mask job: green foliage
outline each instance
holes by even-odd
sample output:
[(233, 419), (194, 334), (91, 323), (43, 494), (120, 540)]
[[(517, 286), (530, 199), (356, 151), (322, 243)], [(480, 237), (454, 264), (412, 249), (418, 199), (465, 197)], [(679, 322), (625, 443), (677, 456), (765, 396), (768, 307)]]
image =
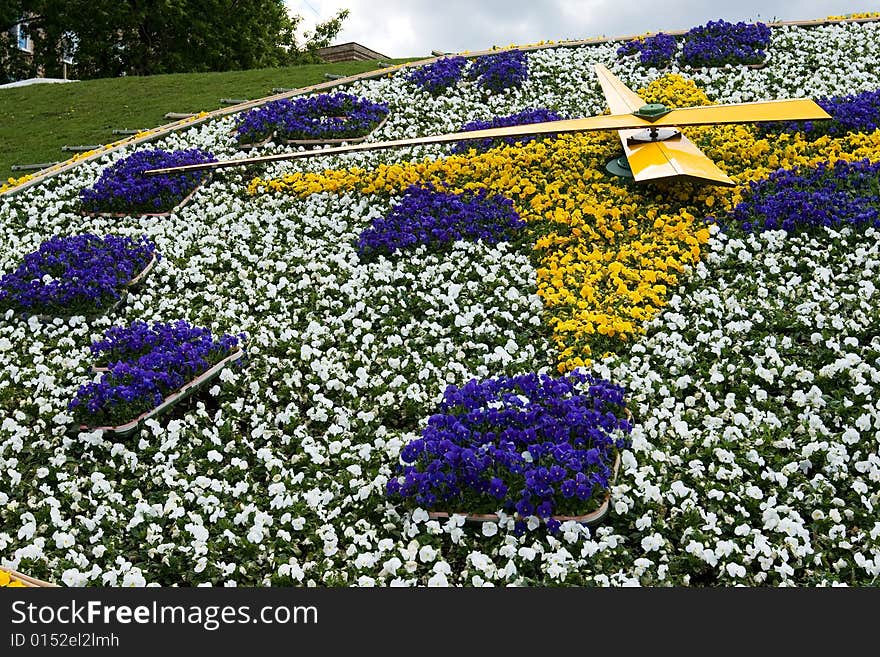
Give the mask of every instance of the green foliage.
[(129, 75), (240, 70), (280, 66), (317, 61), (314, 50), (328, 44), (339, 32), (349, 11), (343, 10), (308, 34), (304, 43), (297, 43), (295, 32), (303, 17), (288, 14), (283, 0), (156, 0), (149, 2), (134, 0), (12, 0), (3, 2), (0, 8), (0, 29), (8, 30), (25, 13), (34, 45), (33, 58), (25, 57), (7, 37), (0, 45), (0, 78), (14, 79), (32, 76), (40, 69), (46, 77), (61, 77), (63, 52), (75, 43), (75, 64), (68, 69), (68, 76), (83, 79)]

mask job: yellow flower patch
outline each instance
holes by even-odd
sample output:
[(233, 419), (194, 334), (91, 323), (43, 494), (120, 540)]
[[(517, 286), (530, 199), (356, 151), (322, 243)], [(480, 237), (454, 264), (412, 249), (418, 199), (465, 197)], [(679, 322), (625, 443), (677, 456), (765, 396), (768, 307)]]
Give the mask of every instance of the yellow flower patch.
[(704, 91), (697, 86), (695, 82), (676, 74), (668, 74), (651, 82), (647, 87), (640, 90), (639, 95), (650, 103), (661, 103), (669, 107), (681, 108), (698, 106), (713, 105)]
[(33, 179), (33, 175), (28, 174), (18, 178), (14, 178), (12, 177), (8, 178), (7, 182), (1, 185), (0, 186), (0, 194), (25, 183)]
[[(382, 165), (371, 171), (355, 168), (313, 173), (293, 173), (273, 180), (252, 179), (249, 193), (281, 193), (302, 196), (324, 191), (393, 195), (416, 183), (432, 183), (456, 192), (483, 188), (509, 197), (533, 234), (537, 284), (557, 351), (559, 372), (566, 372), (627, 343), (643, 331), (644, 324), (658, 313), (690, 267), (698, 263), (710, 236), (705, 217), (729, 211), (739, 202), (750, 181), (764, 178), (775, 169), (837, 160), (880, 159), (880, 133), (807, 141), (799, 134), (762, 139), (753, 125), (686, 128), (685, 134), (738, 183), (734, 188), (713, 187), (677, 180), (639, 186), (606, 174), (604, 164), (621, 150), (618, 136), (613, 132), (584, 133), (498, 148), (479, 154), (455, 155), (439, 159)], [(679, 107), (712, 104), (692, 81), (670, 74), (654, 82), (640, 92), (647, 101)]]
[(833, 15), (826, 17), (826, 20), (853, 20), (871, 18), (880, 18), (880, 12), (859, 12), (855, 13), (851, 13), (843, 15)]

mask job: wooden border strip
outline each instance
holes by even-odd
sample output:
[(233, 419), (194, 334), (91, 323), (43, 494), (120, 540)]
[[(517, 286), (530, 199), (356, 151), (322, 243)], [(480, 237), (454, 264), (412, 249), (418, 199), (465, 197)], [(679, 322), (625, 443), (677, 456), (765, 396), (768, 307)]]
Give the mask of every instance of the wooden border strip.
[[(379, 78), (398, 69), (420, 67), (452, 54), (470, 58), (515, 49), (527, 52), (563, 47), (568, 48), (631, 40), (645, 35), (629, 35), (614, 37), (597, 37), (580, 40), (554, 42), (479, 51), (446, 54), (353, 75), (340, 79), (323, 82), (208, 112), (201, 112), (195, 116), (151, 129), (144, 136), (124, 139), (105, 145), (100, 151), (80, 158), (63, 162), (39, 173), (26, 182), (11, 188), (0, 194), (0, 198), (13, 196), (58, 174), (66, 171), (84, 162), (88, 162), (126, 146), (137, 145), (151, 141), (175, 131), (262, 105), (272, 101), (325, 90), (363, 80)], [(867, 18), (819, 19), (803, 21), (785, 21), (766, 23), (769, 27), (814, 27), (852, 23), (865, 23), (880, 22), (880, 16)], [(687, 30), (663, 31), (674, 36), (686, 34)]]

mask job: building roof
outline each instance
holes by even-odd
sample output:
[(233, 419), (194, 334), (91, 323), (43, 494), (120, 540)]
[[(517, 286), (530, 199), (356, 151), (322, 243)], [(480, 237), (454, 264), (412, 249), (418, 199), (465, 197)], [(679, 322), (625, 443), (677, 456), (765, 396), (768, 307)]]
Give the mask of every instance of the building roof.
[(380, 53), (355, 42), (349, 42), (318, 49), (315, 53), (327, 62), (361, 60), (389, 59), (387, 56)]

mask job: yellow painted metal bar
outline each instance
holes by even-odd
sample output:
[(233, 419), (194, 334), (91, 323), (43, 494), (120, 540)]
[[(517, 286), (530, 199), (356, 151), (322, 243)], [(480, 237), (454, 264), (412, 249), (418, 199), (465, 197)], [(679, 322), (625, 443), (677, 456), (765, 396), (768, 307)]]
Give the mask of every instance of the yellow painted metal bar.
[(790, 99), (737, 104), (717, 105), (675, 109), (650, 124), (656, 127), (672, 127), (688, 125), (697, 125), (783, 121), (830, 119), (830, 115), (811, 99)]
[(148, 170), (145, 175), (154, 175), (202, 170), (209, 170), (327, 155), (473, 140), (588, 131), (657, 127), (762, 121), (819, 119), (831, 117), (813, 101), (808, 99), (800, 99), (741, 104), (697, 107), (674, 110), (656, 121), (649, 121), (630, 114), (615, 114), (454, 133), (369, 143), (361, 143), (337, 147), (300, 151), (258, 157), (237, 159)]
[(612, 114), (622, 114), (634, 112), (647, 103), (628, 87), (608, 69), (600, 64), (596, 64), (594, 68), (604, 95)]
[[(718, 185), (733, 186), (735, 182), (726, 174), (692, 142), (683, 136), (671, 140), (628, 145), (624, 140), (624, 149), (635, 180), (639, 182), (652, 181), (671, 177), (684, 176)], [(623, 134), (634, 131), (622, 131)]]
[(364, 143), (263, 156), (148, 170), (143, 173), (147, 175), (154, 175), (202, 170), (207, 170), (318, 156), (434, 144), (452, 143), (462, 141), (537, 135), (542, 134), (555, 134), (637, 127), (651, 127), (652, 123), (630, 114), (606, 115), (505, 127), (452, 133), (378, 142)]
[[(629, 138), (643, 131), (638, 129), (618, 130), (620, 138), (634, 178), (638, 182), (650, 181), (681, 176), (686, 176), (715, 184), (731, 186), (735, 183), (691, 142), (683, 136), (673, 140), (644, 143), (630, 144)], [(634, 112), (647, 103), (601, 64), (596, 64), (594, 68), (611, 112), (615, 113)]]

